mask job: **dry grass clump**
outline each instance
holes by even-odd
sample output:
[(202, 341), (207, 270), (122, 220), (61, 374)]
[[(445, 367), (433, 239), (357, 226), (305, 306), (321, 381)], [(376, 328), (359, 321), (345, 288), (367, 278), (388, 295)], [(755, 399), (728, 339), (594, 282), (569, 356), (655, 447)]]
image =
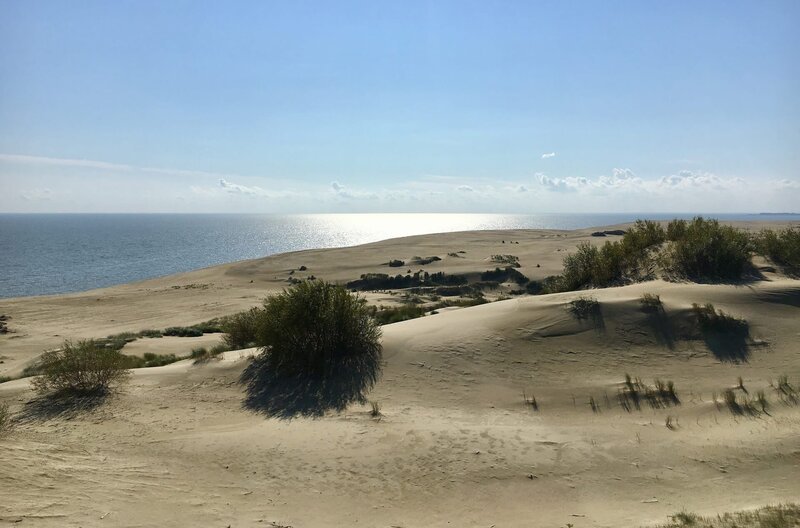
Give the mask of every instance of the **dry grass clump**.
[(221, 354), (231, 349), (226, 344), (222, 343), (214, 346), (209, 349), (205, 347), (199, 347), (195, 348), (191, 351), (190, 358), (194, 360), (194, 364), (199, 364), (206, 363), (212, 360), (217, 360), (221, 359)]
[(598, 315), (600, 310), (600, 304), (596, 298), (588, 296), (582, 296), (571, 301), (569, 310), (573, 315), (579, 319), (584, 319)]
[(523, 401), (526, 406), (530, 408), (534, 411), (538, 411), (539, 409), (538, 403), (536, 397), (532, 392), (529, 397), (524, 390), (523, 393)]
[(655, 294), (648, 293), (644, 293), (640, 299), (639, 299), (642, 310), (648, 312), (656, 312), (661, 310), (663, 305), (659, 295)]
[(380, 410), (380, 405), (379, 403), (375, 401), (371, 401), (370, 404), (371, 407), (370, 412), (370, 416), (374, 418), (378, 418), (382, 416), (382, 414)]
[(11, 414), (8, 405), (4, 403), (0, 403), (0, 438), (6, 434), (11, 430), (12, 424)]
[(689, 512), (681, 512), (672, 516), (670, 522), (656, 526), (655, 528), (795, 528), (800, 526), (800, 506), (791, 503), (772, 506), (765, 506), (754, 510), (720, 514), (714, 517), (703, 517)]
[(789, 404), (796, 404), (800, 402), (800, 388), (791, 384), (788, 379), (788, 376), (783, 375), (778, 378), (777, 384), (773, 386), (776, 391), (783, 402)]
[(745, 334), (749, 333), (749, 324), (743, 319), (737, 318), (726, 313), (721, 310), (717, 310), (712, 303), (706, 303), (703, 307), (693, 302), (692, 310), (701, 329), (705, 331), (711, 331), (724, 332), (736, 334)]
[(633, 409), (640, 410), (643, 402), (646, 402), (651, 408), (656, 409), (680, 405), (680, 400), (678, 396), (673, 381), (667, 381), (665, 382), (659, 379), (654, 380), (654, 385), (650, 386), (645, 383), (639, 378), (633, 379), (630, 375), (626, 373), (624, 383), (618, 393), (618, 402), (623, 409), (629, 412)]
[(65, 341), (60, 349), (44, 352), (38, 364), (39, 376), (32, 381), (33, 388), (40, 393), (58, 395), (104, 393), (113, 385), (125, 381), (129, 375), (125, 356), (118, 351), (99, 346), (94, 340), (84, 340), (76, 342)]

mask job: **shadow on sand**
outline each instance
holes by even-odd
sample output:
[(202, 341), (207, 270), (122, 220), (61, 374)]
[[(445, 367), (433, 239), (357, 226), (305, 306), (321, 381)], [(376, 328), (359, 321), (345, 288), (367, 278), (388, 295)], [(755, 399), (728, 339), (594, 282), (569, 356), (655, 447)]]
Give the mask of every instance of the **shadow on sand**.
[(323, 372), (282, 374), (270, 365), (269, 355), (263, 354), (253, 360), (241, 375), (240, 382), (245, 385), (246, 395), (243, 405), (246, 409), (276, 418), (289, 419), (300, 416), (309, 417), (320, 417), (328, 411), (343, 411), (351, 402), (366, 403), (365, 396), (380, 376), (380, 357), (361, 358), (353, 357), (344, 359), (329, 367)]
[(707, 328), (702, 330), (703, 339), (707, 347), (719, 361), (736, 363), (747, 362), (750, 354), (749, 347), (749, 336), (750, 338), (749, 325), (744, 321), (740, 321), (735, 325), (731, 325), (727, 328)]
[(53, 419), (71, 419), (83, 414), (91, 412), (106, 402), (112, 394), (108, 391), (96, 391), (98, 392), (76, 394), (63, 392), (37, 397), (27, 402), (17, 415), (16, 420), (20, 422), (45, 421)]

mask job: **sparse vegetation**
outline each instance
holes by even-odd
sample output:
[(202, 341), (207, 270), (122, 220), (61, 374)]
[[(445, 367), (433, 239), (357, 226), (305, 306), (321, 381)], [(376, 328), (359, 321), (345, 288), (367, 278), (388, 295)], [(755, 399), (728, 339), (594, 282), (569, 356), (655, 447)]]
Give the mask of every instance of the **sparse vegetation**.
[(376, 290), (401, 289), (423, 286), (443, 286), (464, 285), (468, 282), (465, 276), (456, 274), (448, 275), (443, 272), (431, 273), (419, 271), (413, 274), (391, 276), (383, 273), (374, 273), (362, 274), (358, 280), (351, 281), (346, 284), (347, 289), (359, 291)]
[(223, 342), (210, 348), (202, 347), (195, 348), (191, 351), (190, 358), (194, 360), (194, 364), (199, 364), (207, 362), (214, 359), (220, 359), (220, 355), (231, 349), (226, 345)]
[(388, 262), (388, 266), (391, 267), (401, 267), (405, 265), (405, 262), (401, 260), (395, 259), (393, 259)]
[(680, 400), (678, 396), (673, 381), (664, 382), (659, 379), (655, 379), (653, 387), (642, 382), (640, 378), (633, 379), (629, 374), (626, 374), (624, 382), (618, 394), (618, 402), (623, 409), (629, 412), (633, 409), (640, 410), (642, 402), (646, 402), (650, 407), (655, 409), (673, 406), (680, 405)]
[(753, 510), (731, 513), (725, 513), (711, 517), (702, 517), (693, 513), (683, 512), (671, 516), (671, 521), (665, 524), (659, 525), (654, 528), (795, 528), (800, 525), (800, 506), (793, 503), (773, 506), (766, 506)]
[(124, 360), (123, 363), (125, 368), (129, 369), (138, 368), (144, 368), (164, 366), (184, 359), (183, 357), (179, 357), (174, 354), (157, 354), (148, 352), (143, 354), (142, 357), (123, 355)]
[(129, 374), (126, 368), (126, 358), (120, 352), (98, 345), (93, 339), (75, 342), (65, 341), (60, 349), (44, 352), (38, 364), (41, 375), (32, 381), (32, 385), (37, 392), (58, 395), (98, 393), (105, 392), (113, 385), (123, 382)]

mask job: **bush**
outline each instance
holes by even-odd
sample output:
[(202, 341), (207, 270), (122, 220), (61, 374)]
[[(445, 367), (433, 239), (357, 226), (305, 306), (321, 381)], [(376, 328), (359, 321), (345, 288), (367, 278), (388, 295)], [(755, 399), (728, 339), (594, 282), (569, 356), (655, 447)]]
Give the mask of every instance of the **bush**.
[(322, 281), (302, 283), (278, 295), (268, 298), (264, 304), (264, 316), (257, 320), (256, 345), (260, 347), (271, 368), (284, 373), (311, 373), (324, 374), (329, 368), (339, 366), (352, 360), (367, 360), (377, 362), (381, 353), (380, 337), (381, 332), (363, 298), (349, 292), (343, 287)]
[(391, 267), (401, 267), (405, 265), (405, 262), (401, 260), (395, 259), (393, 259), (388, 262), (388, 266)]
[(39, 393), (73, 393), (80, 394), (106, 392), (113, 384), (123, 382), (129, 374), (125, 367), (126, 358), (118, 351), (100, 346), (93, 340), (83, 340), (76, 343), (66, 340), (60, 349), (44, 352), (37, 367), (41, 375), (32, 381), (33, 388)]
[(800, 271), (800, 228), (787, 228), (777, 232), (769, 229), (763, 230), (758, 234), (753, 237), (756, 251), (775, 263), (784, 266), (792, 271)]
[(260, 321), (264, 316), (264, 310), (255, 306), (250, 310), (238, 313), (227, 318), (226, 322), (223, 326), (225, 333), (223, 339), (225, 344), (232, 350), (236, 350), (255, 346), (257, 329)]
[(707, 220), (701, 217), (697, 217), (687, 223), (682, 237), (678, 238), (672, 243), (669, 253), (668, 262), (673, 271), (684, 277), (696, 279), (729, 280), (740, 279), (750, 261), (751, 243), (747, 234), (733, 227), (722, 225), (715, 219)]

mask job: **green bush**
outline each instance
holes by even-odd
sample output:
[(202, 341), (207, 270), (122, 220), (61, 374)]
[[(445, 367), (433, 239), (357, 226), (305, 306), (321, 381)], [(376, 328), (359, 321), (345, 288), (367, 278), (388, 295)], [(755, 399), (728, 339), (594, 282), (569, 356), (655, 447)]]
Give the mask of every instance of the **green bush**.
[(351, 360), (364, 360), (377, 362), (381, 353), (380, 337), (381, 333), (364, 299), (340, 286), (322, 281), (302, 283), (266, 300), (264, 304), (264, 316), (259, 318), (256, 330), (256, 345), (262, 348), (264, 358), (272, 369), (285, 373), (311, 373), (324, 374), (329, 368), (338, 366)]
[(792, 271), (796, 271), (800, 270), (800, 228), (787, 228), (776, 232), (770, 229), (763, 230), (753, 237), (756, 249), (758, 253), (763, 255), (773, 262), (787, 268)]
[(38, 366), (39, 376), (32, 381), (33, 388), (39, 393), (74, 393), (79, 394), (105, 392), (114, 384), (124, 381), (129, 374), (125, 367), (126, 358), (118, 351), (98, 345), (94, 340), (83, 340), (77, 342), (65, 341), (60, 349), (45, 352), (41, 357)]
[(225, 344), (232, 350), (236, 350), (255, 346), (257, 335), (257, 329), (265, 314), (263, 308), (254, 307), (253, 309), (238, 313), (227, 318), (223, 327), (225, 334), (223, 338)]
[(697, 217), (687, 223), (683, 236), (672, 242), (668, 257), (668, 264), (674, 272), (687, 278), (697, 279), (728, 280), (740, 279), (750, 261), (751, 249), (750, 239), (746, 233), (730, 226), (722, 225), (716, 220)]

